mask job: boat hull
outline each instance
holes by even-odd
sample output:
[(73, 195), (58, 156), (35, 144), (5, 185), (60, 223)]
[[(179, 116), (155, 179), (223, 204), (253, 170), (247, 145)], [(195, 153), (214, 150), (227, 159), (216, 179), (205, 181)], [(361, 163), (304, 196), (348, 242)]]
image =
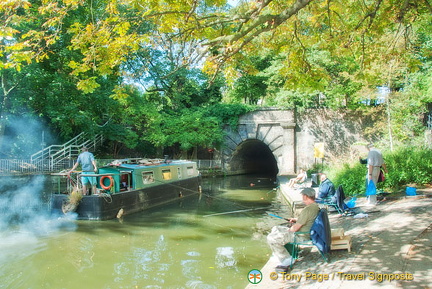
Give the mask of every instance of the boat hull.
[[(150, 187), (110, 194), (84, 196), (77, 207), (75, 211), (78, 220), (106, 220), (115, 218), (119, 215), (126, 215), (145, 210), (149, 208), (177, 200), (200, 192), (200, 181), (198, 176), (184, 180), (180, 180), (173, 182)], [(68, 200), (68, 195), (62, 194), (53, 194), (51, 198), (51, 212), (56, 215), (64, 215), (62, 207)]]

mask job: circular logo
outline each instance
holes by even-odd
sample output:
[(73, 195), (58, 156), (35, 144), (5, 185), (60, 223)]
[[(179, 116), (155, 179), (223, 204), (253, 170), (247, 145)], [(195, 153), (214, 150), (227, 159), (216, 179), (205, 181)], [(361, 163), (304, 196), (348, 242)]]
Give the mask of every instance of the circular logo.
[(254, 269), (250, 271), (249, 271), (248, 275), (248, 279), (250, 283), (255, 284), (257, 284), (261, 282), (262, 280), (262, 275), (261, 271), (257, 270), (258, 269)]

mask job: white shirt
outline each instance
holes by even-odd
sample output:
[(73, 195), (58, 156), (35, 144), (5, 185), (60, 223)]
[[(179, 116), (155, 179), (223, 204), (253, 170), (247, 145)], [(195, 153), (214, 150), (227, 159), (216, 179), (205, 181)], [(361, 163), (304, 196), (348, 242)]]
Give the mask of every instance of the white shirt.
[(378, 167), (383, 165), (384, 163), (383, 157), (381, 152), (378, 150), (374, 148), (370, 150), (367, 158), (368, 164), (369, 165)]

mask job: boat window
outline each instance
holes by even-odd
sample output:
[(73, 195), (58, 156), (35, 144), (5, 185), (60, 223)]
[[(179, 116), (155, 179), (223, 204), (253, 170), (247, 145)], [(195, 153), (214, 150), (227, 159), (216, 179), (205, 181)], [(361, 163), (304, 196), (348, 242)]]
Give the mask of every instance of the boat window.
[(122, 173), (120, 176), (120, 190), (123, 191), (128, 190), (131, 186), (131, 177), (130, 173)]
[(191, 165), (191, 167), (187, 167), (187, 172), (189, 176), (193, 176), (194, 174), (194, 169)]
[(182, 178), (181, 169), (179, 166), (177, 169), (178, 177), (178, 179), (181, 179)]
[(145, 171), (147, 172), (142, 172), (143, 183), (145, 184), (149, 184), (154, 182), (154, 175), (153, 171)]
[(172, 179), (172, 177), (170, 169), (164, 169), (166, 170), (162, 170), (162, 175), (164, 180), (168, 180)]

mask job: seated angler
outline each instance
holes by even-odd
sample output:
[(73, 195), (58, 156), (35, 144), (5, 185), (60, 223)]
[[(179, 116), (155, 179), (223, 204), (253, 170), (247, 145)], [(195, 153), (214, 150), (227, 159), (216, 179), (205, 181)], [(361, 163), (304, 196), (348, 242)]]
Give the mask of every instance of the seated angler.
[(335, 190), (336, 192), (334, 185), (328, 178), (326, 174), (321, 174), (320, 179), (321, 182), (317, 193), (317, 201), (318, 203), (324, 200), (332, 198), (335, 194)]
[[(303, 202), (306, 206), (300, 213), (298, 218), (292, 218), (288, 219), (292, 226), (274, 226), (267, 237), (267, 241), (273, 253), (280, 263), (276, 268), (277, 272), (287, 271), (289, 266), (294, 262), (290, 254), (283, 245), (294, 241), (294, 232), (310, 232), (313, 223), (319, 212), (319, 207), (315, 201), (315, 190), (311, 188), (304, 188), (301, 192)], [(305, 234), (301, 236), (306, 240), (310, 239), (310, 234)]]

